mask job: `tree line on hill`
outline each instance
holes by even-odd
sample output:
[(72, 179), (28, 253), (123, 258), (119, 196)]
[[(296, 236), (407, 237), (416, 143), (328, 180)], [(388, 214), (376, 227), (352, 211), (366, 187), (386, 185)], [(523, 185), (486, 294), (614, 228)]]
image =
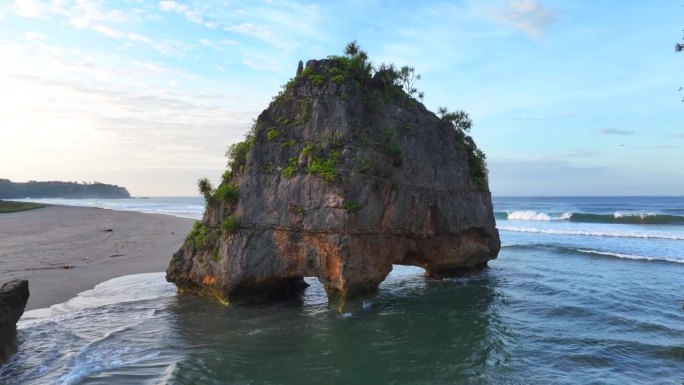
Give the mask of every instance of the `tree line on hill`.
[(114, 185), (106, 184), (98, 182), (90, 183), (67, 182), (57, 181), (31, 181), (24, 183), (13, 182), (7, 179), (0, 179), (0, 199), (43, 198), (71, 198), (75, 199), (94, 198), (130, 198), (130, 195), (126, 188)]

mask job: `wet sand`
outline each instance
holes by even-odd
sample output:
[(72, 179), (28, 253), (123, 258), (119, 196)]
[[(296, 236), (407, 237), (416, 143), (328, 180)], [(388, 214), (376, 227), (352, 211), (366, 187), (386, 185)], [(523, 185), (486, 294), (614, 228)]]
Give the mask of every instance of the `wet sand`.
[(48, 307), (68, 300), (80, 292), (91, 289), (103, 281), (125, 275), (164, 271), (173, 254), (180, 246), (195, 220), (164, 215), (117, 211), (95, 208), (48, 206), (43, 208), (0, 215), (0, 284), (13, 279), (28, 279), (31, 293), (26, 310)]

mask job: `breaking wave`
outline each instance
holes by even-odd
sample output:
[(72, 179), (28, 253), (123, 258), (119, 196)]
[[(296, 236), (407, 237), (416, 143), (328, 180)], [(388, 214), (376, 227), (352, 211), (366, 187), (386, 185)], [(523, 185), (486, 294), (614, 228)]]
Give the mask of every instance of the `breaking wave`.
[(577, 247), (555, 245), (541, 244), (503, 244), (501, 248), (520, 249), (542, 249), (560, 254), (577, 253), (587, 254), (597, 256), (624, 259), (643, 261), (648, 261), (670, 263), (684, 264), (684, 259), (672, 258), (657, 256), (648, 256), (611, 252), (599, 250), (576, 248)]
[(547, 213), (530, 210), (523, 210), (519, 211), (495, 212), (496, 219), (501, 219), (523, 221), (563, 221), (588, 223), (627, 224), (653, 224), (684, 225), (684, 216), (660, 214), (650, 212), (646, 213), (638, 212), (625, 212), (617, 211), (611, 214), (601, 214), (579, 213), (568, 212), (558, 213)]
[(619, 258), (623, 259), (640, 260), (652, 261), (667, 262), (677, 263), (684, 264), (684, 259), (680, 259), (659, 257), (645, 256), (617, 253), (594, 250), (577, 249), (577, 251), (582, 253), (603, 256)]
[(586, 236), (595, 237), (609, 237), (632, 238), (655, 239), (680, 240), (684, 240), (684, 235), (680, 234), (675, 234), (664, 232), (639, 232), (617, 231), (590, 231), (563, 229), (544, 229), (528, 227), (504, 226), (499, 226), (499, 230), (515, 232), (548, 234), (561, 235)]
[(533, 221), (541, 221), (564, 220), (569, 219), (573, 215), (572, 213), (550, 214), (538, 212), (530, 210), (523, 211), (519, 211), (507, 212), (505, 218), (499, 218), (502, 219), (514, 220)]

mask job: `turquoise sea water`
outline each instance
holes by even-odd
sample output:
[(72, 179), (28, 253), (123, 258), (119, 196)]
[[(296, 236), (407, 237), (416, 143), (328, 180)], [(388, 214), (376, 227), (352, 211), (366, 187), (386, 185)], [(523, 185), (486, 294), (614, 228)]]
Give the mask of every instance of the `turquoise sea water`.
[[(328, 309), (324, 291), (314, 278), (302, 297), (285, 302), (245, 307), (226, 307), (196, 296), (178, 296), (161, 273), (122, 277), (102, 284), (64, 304), (26, 313), (19, 325), (20, 352), (0, 369), (0, 384), (632, 384), (684, 384), (684, 222), (684, 198), (496, 198), (494, 206), (504, 248), (487, 271), (453, 279), (426, 280), (418, 268), (396, 266), (375, 297), (354, 301), (341, 313)], [(161, 205), (151, 197), (149, 205)]]

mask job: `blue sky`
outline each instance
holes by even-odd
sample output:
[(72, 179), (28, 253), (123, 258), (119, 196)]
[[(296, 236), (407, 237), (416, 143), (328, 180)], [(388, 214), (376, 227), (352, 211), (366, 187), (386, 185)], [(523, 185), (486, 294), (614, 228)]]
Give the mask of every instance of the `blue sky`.
[(127, 186), (133, 195), (196, 195), (195, 180), (206, 175), (217, 182), (225, 166), (224, 149), (242, 138), (253, 120), (296, 70), (297, 61), (341, 53), (346, 43), (356, 39), (374, 63), (391, 62), (412, 65), (423, 77), (417, 87), (425, 93), (424, 103), (433, 111), (440, 105), (469, 112), (474, 122), (473, 137), (487, 154), (493, 195), (684, 195), (684, 92), (677, 91), (684, 83), (684, 53), (676, 54), (673, 45), (682, 38), (684, 8), (681, 1), (566, 1), (522, 0), (463, 1), (340, 1), (320, 3), (285, 1), (226, 1), (204, 2), (174, 1), (19, 0), (0, 2), (0, 127), (3, 146), (0, 152), (0, 176), (14, 180), (56, 180), (99, 181)]

